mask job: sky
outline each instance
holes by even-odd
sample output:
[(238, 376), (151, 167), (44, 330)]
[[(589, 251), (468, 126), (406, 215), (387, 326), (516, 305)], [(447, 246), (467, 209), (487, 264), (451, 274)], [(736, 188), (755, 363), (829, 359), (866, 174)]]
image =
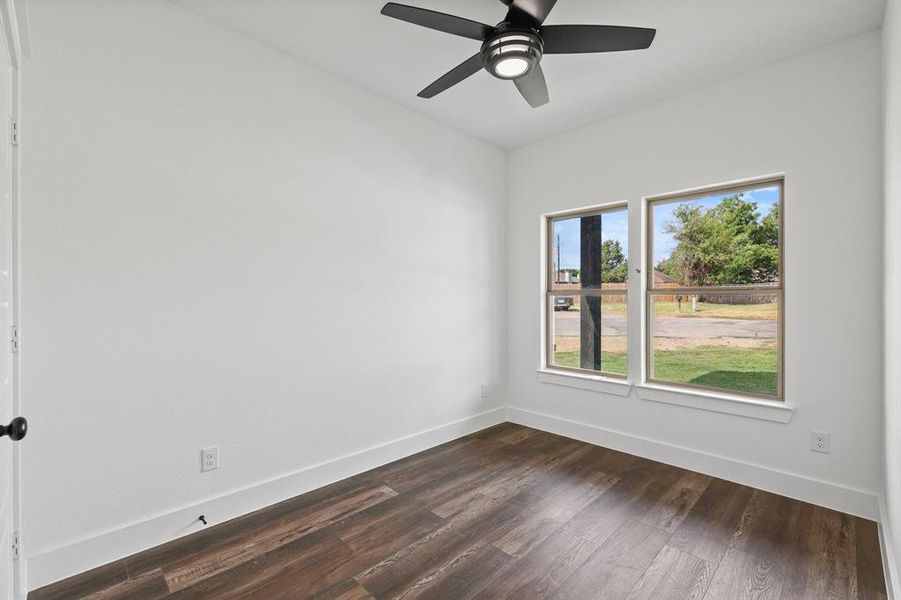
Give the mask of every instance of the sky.
[[(571, 268), (580, 269), (580, 218), (573, 218), (554, 222), (555, 237), (559, 235), (560, 255), (560, 268), (564, 269)], [(601, 238), (602, 242), (611, 239), (620, 241), (624, 254), (628, 252), (628, 221), (627, 210), (625, 209), (602, 214)], [(554, 249), (556, 250), (556, 239)]]
[[(731, 193), (708, 196), (684, 202), (676, 202), (654, 205), (653, 210), (654, 238), (654, 265), (670, 255), (676, 244), (672, 236), (663, 231), (665, 224), (672, 219), (673, 211), (679, 206), (686, 203), (698, 205), (706, 210), (716, 205)], [(580, 226), (578, 218), (555, 221), (554, 226), (555, 237), (559, 235), (561, 268), (580, 268)], [(624, 209), (620, 211), (604, 213), (602, 217), (602, 241), (610, 239), (619, 240), (625, 254), (628, 248), (628, 212)], [(744, 193), (744, 199), (756, 202), (761, 219), (768, 214), (771, 208), (779, 199), (779, 188), (774, 186), (751, 190)], [(556, 239), (554, 249), (556, 253)]]

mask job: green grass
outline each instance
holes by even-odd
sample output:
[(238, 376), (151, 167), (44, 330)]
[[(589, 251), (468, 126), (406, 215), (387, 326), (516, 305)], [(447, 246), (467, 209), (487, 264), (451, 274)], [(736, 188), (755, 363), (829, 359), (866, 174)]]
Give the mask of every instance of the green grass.
[[(604, 372), (626, 376), (627, 371), (626, 356), (626, 352), (601, 352), (601, 368)], [(580, 357), (578, 351), (570, 352), (555, 352), (555, 364), (559, 366), (579, 368)]]
[[(671, 350), (655, 350), (654, 371), (654, 380), (700, 385), (732, 391), (773, 395), (777, 394), (776, 347), (772, 344), (755, 348), (739, 348), (709, 345)], [(626, 371), (626, 353), (602, 352), (601, 365), (603, 371), (624, 375)], [(560, 366), (579, 367), (579, 352), (557, 352), (554, 363)]]

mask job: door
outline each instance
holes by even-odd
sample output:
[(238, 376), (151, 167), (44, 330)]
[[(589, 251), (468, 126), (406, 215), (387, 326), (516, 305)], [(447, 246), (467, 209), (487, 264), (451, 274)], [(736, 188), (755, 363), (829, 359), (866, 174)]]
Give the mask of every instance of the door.
[(13, 344), (13, 324), (16, 317), (14, 301), (15, 295), (14, 244), (15, 226), (14, 215), (16, 150), (13, 129), (13, 119), (17, 89), (17, 71), (14, 64), (15, 47), (10, 42), (9, 14), (8, 5), (4, 3), (0, 8), (0, 74), (0, 600), (11, 600), (22, 586), (17, 568), (18, 540), (17, 528), (19, 504), (17, 489), (18, 471), (18, 453), (13, 446), (26, 432), (24, 420), (13, 421), (17, 407), (15, 378), (17, 367), (14, 352), (18, 351), (17, 340)]

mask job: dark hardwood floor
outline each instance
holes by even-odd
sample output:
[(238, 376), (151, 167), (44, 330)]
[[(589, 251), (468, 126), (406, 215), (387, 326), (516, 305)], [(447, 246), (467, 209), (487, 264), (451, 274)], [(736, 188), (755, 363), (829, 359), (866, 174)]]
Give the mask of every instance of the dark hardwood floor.
[(839, 599), (877, 600), (886, 598), (875, 524), (871, 521), (585, 443), (506, 423), (138, 554), (30, 593), (29, 600), (92, 598), (330, 599), (417, 598), (460, 600), (470, 598), (550, 598), (630, 600)]

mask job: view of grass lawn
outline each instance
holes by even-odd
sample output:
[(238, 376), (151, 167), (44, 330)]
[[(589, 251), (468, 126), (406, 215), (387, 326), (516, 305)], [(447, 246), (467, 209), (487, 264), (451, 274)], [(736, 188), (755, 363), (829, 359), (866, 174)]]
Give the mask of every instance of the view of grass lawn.
[[(617, 374), (625, 376), (627, 373), (626, 352), (601, 352), (601, 367), (604, 372), (608, 373)], [(577, 368), (580, 366), (580, 357), (578, 351), (571, 351), (567, 352), (555, 352), (554, 364), (558, 366)]]
[[(753, 348), (747, 348), (707, 345), (655, 351), (655, 380), (679, 383), (688, 383), (719, 388), (732, 391), (777, 395), (777, 360), (775, 344), (768, 344)], [(601, 352), (602, 370), (609, 373), (626, 375), (626, 353)], [(574, 367), (579, 367), (579, 352), (556, 352), (555, 365)]]

